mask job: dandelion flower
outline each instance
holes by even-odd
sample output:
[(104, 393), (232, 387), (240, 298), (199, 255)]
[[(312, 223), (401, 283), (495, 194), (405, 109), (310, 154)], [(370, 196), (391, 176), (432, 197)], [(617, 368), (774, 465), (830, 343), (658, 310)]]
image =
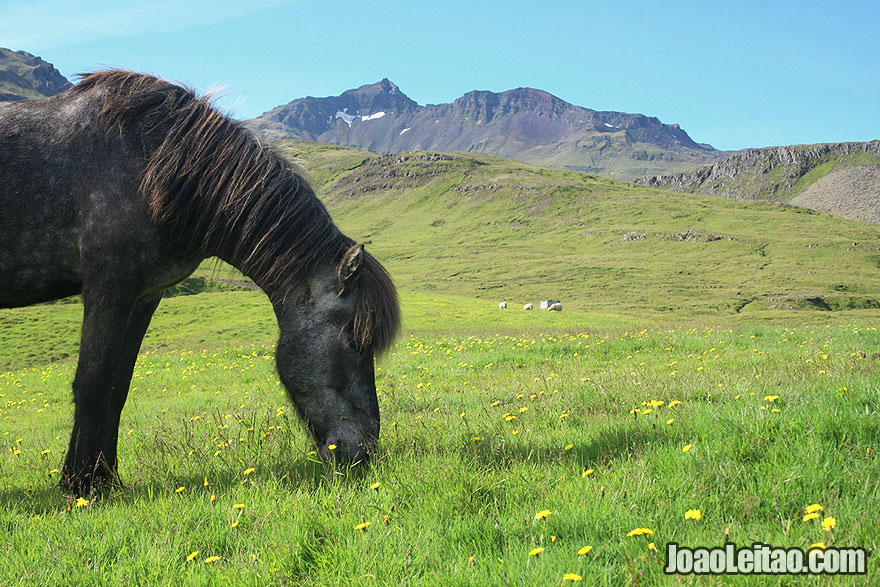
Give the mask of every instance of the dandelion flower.
[(381, 484), (380, 482), (376, 482), (371, 485), (371, 489), (376, 490), (381, 486)]
[(582, 581), (582, 577), (580, 575), (573, 573), (566, 573), (563, 577), (564, 582), (565, 581), (569, 581), (576, 582)]
[(815, 512), (811, 512), (803, 516), (803, 521), (805, 522), (810, 521), (810, 520), (819, 518), (819, 513)]
[(533, 549), (529, 552), (529, 556), (536, 556), (542, 553), (545, 549), (542, 547), (538, 547)]
[(206, 476), (204, 476), (203, 486), (206, 487), (210, 486)]
[(805, 508), (805, 513), (822, 512), (824, 512), (824, 508), (822, 505), (818, 504), (811, 504)]
[(175, 493), (181, 493), (186, 490), (184, 486), (180, 486), (182, 487), (178, 487), (175, 491)]
[(673, 424), (675, 420), (672, 418), (671, 418), (666, 421), (667, 426)]
[(586, 469), (582, 474), (582, 478), (585, 478), (593, 474), (594, 470), (592, 469)]
[(652, 543), (649, 543), (648, 548), (651, 551), (657, 552), (656, 544), (654, 542), (650, 542)]
[(232, 527), (230, 528), (234, 528), (238, 527), (239, 523), (239, 520), (237, 519), (233, 521), (232, 521), (230, 526)]
[(824, 530), (828, 531), (832, 529), (836, 526), (836, 518), (829, 516), (824, 519), (821, 524)]
[(196, 550), (198, 551), (194, 551), (191, 553), (186, 557), (186, 561), (189, 562), (195, 559), (195, 558), (199, 553), (200, 551)]
[(213, 555), (215, 556), (210, 556), (205, 559), (203, 563), (212, 563), (216, 562), (220, 560), (219, 556)]
[(536, 521), (544, 519), (548, 517), (552, 513), (551, 510), (542, 510), (535, 514), (534, 519), (534, 521)]
[(585, 555), (589, 553), (592, 549), (592, 545), (588, 545), (579, 549), (577, 552), (578, 555)]
[(371, 525), (371, 522), (367, 521), (356, 525), (353, 530), (359, 530), (363, 531)]
[(246, 469), (241, 473), (244, 475), (249, 475), (255, 471), (255, 468), (251, 467)]
[(674, 406), (678, 405), (682, 404), (682, 402), (678, 400), (674, 400), (670, 402), (669, 403), (667, 406), (669, 408), (676, 407)]
[(565, 452), (566, 451), (571, 450), (573, 448), (573, 444), (569, 444), (564, 447)]
[(685, 519), (691, 519), (697, 521), (702, 520), (702, 515), (701, 510), (697, 509), (689, 509), (685, 514)]
[(689, 444), (687, 445), (686, 445), (682, 448), (682, 452), (685, 453), (691, 450), (693, 445)]
[(79, 497), (76, 502), (76, 507), (84, 507), (88, 506), (90, 502), (86, 499), (82, 497)]
[(246, 507), (244, 503), (236, 503), (238, 504), (233, 504), (232, 508), (241, 510), (244, 509)]
[(627, 536), (630, 537), (646, 535), (653, 536), (654, 534), (653, 530), (646, 528), (636, 528), (628, 533)]
[(337, 447), (337, 445), (335, 444), (329, 444), (328, 447), (329, 450), (332, 451), (336, 449)]
[(824, 542), (816, 542), (818, 543), (811, 544), (808, 548), (808, 550), (815, 548), (826, 549), (827, 547)]

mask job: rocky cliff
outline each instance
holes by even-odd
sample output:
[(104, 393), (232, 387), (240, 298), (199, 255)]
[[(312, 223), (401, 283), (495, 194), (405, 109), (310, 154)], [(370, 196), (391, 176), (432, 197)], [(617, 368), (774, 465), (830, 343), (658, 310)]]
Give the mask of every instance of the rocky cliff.
[(853, 142), (784, 146), (741, 151), (711, 165), (688, 172), (639, 178), (636, 183), (675, 191), (779, 202), (830, 212), (849, 218), (876, 223), (880, 222), (880, 141)]
[(24, 51), (13, 51), (8, 49), (0, 48), (0, 101), (22, 100), (40, 98), (55, 95), (73, 86), (55, 67), (39, 58)]

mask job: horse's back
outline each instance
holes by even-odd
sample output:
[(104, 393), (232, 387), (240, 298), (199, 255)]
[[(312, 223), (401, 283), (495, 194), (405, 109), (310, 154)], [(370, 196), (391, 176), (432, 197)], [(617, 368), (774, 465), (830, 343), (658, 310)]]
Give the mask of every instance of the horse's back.
[[(17, 307), (77, 294), (91, 275), (119, 272), (135, 263), (154, 260), (158, 239), (150, 220), (147, 206), (138, 190), (140, 176), (134, 142), (126, 143), (118, 133), (109, 132), (99, 119), (100, 96), (66, 93), (51, 98), (7, 104), (0, 108), (0, 178), (0, 237), (0, 307)], [(164, 281), (177, 281), (181, 270)]]

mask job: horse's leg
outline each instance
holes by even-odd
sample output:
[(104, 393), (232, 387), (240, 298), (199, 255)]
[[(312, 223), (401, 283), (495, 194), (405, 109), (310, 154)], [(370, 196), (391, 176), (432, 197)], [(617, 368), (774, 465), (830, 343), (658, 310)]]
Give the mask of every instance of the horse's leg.
[(119, 299), (114, 300), (108, 296), (84, 291), (84, 318), (79, 360), (73, 384), (75, 411), (73, 429), (62, 475), (62, 483), (81, 494), (88, 493), (96, 482), (101, 482), (112, 478), (116, 469), (116, 447), (120, 414), (126, 398), (134, 365), (140, 345), (160, 296), (138, 301)]
[(107, 414), (107, 430), (111, 433), (104, 437), (105, 443), (101, 450), (102, 463), (107, 467), (98, 471), (99, 477), (103, 479), (118, 479), (117, 456), (117, 443), (120, 418), (130, 387), (133, 371), (144, 336), (162, 296), (160, 294), (153, 297), (139, 300), (134, 308), (124, 337), (116, 370), (114, 374), (109, 407)]

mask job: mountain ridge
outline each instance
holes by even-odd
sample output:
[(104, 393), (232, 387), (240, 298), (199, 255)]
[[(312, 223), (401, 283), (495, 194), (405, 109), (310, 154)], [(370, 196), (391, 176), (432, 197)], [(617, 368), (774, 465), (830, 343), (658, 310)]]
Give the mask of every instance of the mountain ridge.
[(344, 92), (339, 96), (299, 98), (247, 121), (247, 125), (267, 140), (303, 139), (364, 149), (383, 154), (415, 150), (475, 152), (520, 160), (531, 163), (627, 179), (648, 175), (649, 170), (666, 171), (690, 168), (722, 158), (726, 153), (695, 141), (677, 124), (664, 124), (655, 117), (611, 111), (598, 111), (573, 105), (543, 90), (523, 87), (498, 93), (485, 90), (471, 91), (449, 103), (418, 105), (386, 78), (379, 82)]

